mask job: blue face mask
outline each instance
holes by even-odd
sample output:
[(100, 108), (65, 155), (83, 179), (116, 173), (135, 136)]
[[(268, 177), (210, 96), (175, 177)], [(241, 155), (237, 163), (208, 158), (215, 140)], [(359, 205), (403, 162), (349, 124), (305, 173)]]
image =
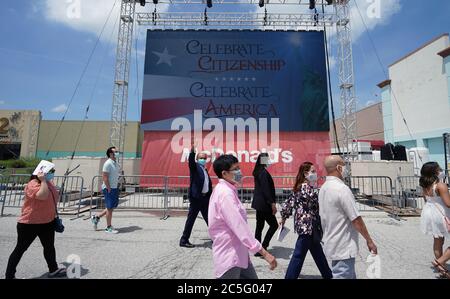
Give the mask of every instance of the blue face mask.
[(120, 153), (119, 152), (115, 152), (115, 156), (117, 159), (120, 155)]
[(238, 182), (239, 183), (241, 182), (242, 178), (243, 177), (240, 169), (232, 171), (234, 175), (234, 181)]
[(53, 180), (55, 175), (53, 174), (55, 173), (47, 173), (45, 176), (46, 181), (50, 181)]
[(206, 160), (204, 159), (200, 159), (197, 161), (200, 165), (205, 166), (206, 162)]

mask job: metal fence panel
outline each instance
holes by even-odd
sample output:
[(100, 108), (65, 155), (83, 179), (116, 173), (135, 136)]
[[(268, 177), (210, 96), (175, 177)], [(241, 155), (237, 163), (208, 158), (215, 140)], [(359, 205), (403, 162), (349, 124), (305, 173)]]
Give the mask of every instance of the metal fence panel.
[(398, 176), (396, 182), (396, 192), (397, 196), (401, 199), (401, 207), (404, 208), (422, 209), (424, 205), (425, 201), (423, 195), (423, 191), (419, 184), (420, 176)]
[[(59, 193), (58, 200), (57, 199), (58, 212), (62, 213), (79, 215), (80, 211), (81, 205), (81, 200), (83, 197), (83, 187), (84, 183), (82, 177), (74, 176), (62, 177), (64, 176), (55, 176), (52, 182), (55, 186)], [(5, 207), (18, 208), (22, 206), (25, 195), (25, 186), (29, 181), (30, 175), (11, 175), (3, 177), (0, 180), (1, 197), (2, 203), (1, 212), (1, 216), (3, 216)], [(60, 191), (64, 188), (63, 192)]]
[(24, 189), (29, 180), (30, 175), (10, 175), (1, 177), (0, 189), (2, 204), (0, 216), (4, 216), (4, 209), (7, 207), (14, 208), (18, 208), (22, 206), (23, 201), (25, 194)]
[(189, 209), (189, 201), (188, 194), (190, 182), (190, 176), (178, 176), (176, 177), (167, 177), (167, 208), (169, 212), (172, 209)]
[[(119, 181), (120, 196), (118, 209), (154, 209), (163, 210), (165, 215), (171, 210), (188, 209), (189, 205), (188, 193), (190, 181), (189, 176), (182, 176), (172, 177), (145, 175), (137, 175), (133, 176), (120, 176)], [(365, 177), (351, 177), (349, 183), (357, 202), (358, 211), (375, 211), (380, 209), (397, 215), (411, 208), (416, 212), (422, 208), (424, 203), (421, 189), (418, 183), (419, 177), (398, 177), (394, 185), (389, 177), (378, 176), (380, 177), (369, 176)], [(105, 205), (102, 190), (102, 176), (97, 176), (92, 179), (91, 190), (84, 190), (85, 185), (82, 177), (76, 176), (56, 176), (53, 182), (58, 190), (64, 189), (58, 203), (59, 212), (70, 214), (78, 214), (95, 209), (104, 209)], [(24, 189), (29, 179), (29, 175), (12, 175), (0, 177), (1, 216), (6, 207), (21, 207), (24, 196)], [(281, 204), (290, 196), (296, 178), (292, 176), (273, 176), (277, 203)], [(242, 185), (238, 190), (238, 196), (246, 209), (250, 209), (254, 194), (254, 179), (251, 175), (242, 178)], [(213, 187), (218, 184), (218, 177), (211, 176)], [(319, 177), (318, 188), (325, 182), (325, 177)]]
[(378, 176), (351, 176), (349, 186), (355, 196), (358, 211), (374, 211), (383, 210), (396, 215), (397, 211), (397, 205), (392, 180), (390, 177)]
[[(118, 185), (119, 193), (119, 202), (118, 209), (166, 209), (166, 177), (162, 176), (156, 176), (146, 175), (142, 176), (136, 175), (130, 176), (120, 176)], [(106, 209), (104, 197), (102, 190), (102, 176), (95, 176), (92, 180), (91, 201), (90, 205), (91, 209)]]
[(87, 200), (82, 203), (83, 197), (88, 199), (89, 193), (84, 190), (84, 178), (80, 176), (54, 176), (53, 183), (59, 192), (58, 211), (65, 214), (79, 214), (82, 206), (82, 204), (84, 208), (87, 204)]

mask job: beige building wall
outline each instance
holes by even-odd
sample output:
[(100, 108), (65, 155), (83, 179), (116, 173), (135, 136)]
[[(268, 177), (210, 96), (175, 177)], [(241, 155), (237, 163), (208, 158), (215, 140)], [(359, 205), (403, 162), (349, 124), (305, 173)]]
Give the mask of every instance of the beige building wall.
[[(450, 46), (449, 34), (444, 34), (388, 67), (389, 69), (389, 78), (391, 81), (391, 90), (396, 94), (391, 95), (391, 102), (394, 142), (411, 140), (410, 131), (415, 138), (422, 139), (417, 136), (424, 135), (423, 139), (434, 138), (442, 138), (442, 134), (448, 132), (450, 125), (449, 115), (450, 115), (448, 75), (445, 70), (445, 65), (442, 58), (438, 53), (446, 49)], [(403, 118), (407, 118), (408, 128), (405, 124)], [(418, 140), (418, 146), (423, 146), (420, 144), (422, 140)]]
[[(83, 124), (83, 126), (77, 148), (76, 147), (77, 156), (82, 156), (101, 157), (105, 156), (106, 149), (109, 147), (110, 131), (111, 126), (109, 121), (88, 121), (84, 123), (81, 121), (64, 121), (56, 138), (55, 136), (61, 121), (42, 121), (41, 126), (38, 143), (38, 156), (44, 157), (55, 137), (55, 140), (50, 150), (50, 157), (62, 157), (71, 155), (74, 149), (78, 135)], [(142, 148), (143, 134), (140, 129), (140, 122), (128, 122), (125, 133), (125, 148), (119, 150), (125, 153), (125, 157), (136, 157), (141, 155)]]
[(21, 144), (20, 157), (31, 158), (35, 157), (37, 147), (41, 116), (40, 111), (24, 110), (0, 110), (0, 144)]
[[(364, 140), (384, 140), (384, 130), (383, 121), (382, 106), (381, 102), (363, 109), (357, 112), (357, 133), (357, 139)], [(337, 118), (336, 123), (336, 129), (339, 142), (342, 147), (344, 138), (343, 140), (342, 120)], [(330, 140), (333, 148), (334, 144), (334, 133), (333, 126), (331, 123), (330, 128)]]

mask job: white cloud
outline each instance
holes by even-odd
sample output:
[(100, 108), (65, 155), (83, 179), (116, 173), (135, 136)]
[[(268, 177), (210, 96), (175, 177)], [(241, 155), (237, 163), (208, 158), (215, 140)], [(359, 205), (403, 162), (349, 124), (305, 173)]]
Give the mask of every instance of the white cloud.
[(53, 108), (51, 111), (55, 113), (62, 113), (66, 111), (68, 107), (68, 106), (64, 104), (60, 104), (62, 105), (59, 105)]
[[(45, 0), (46, 4), (44, 10), (44, 16), (48, 20), (61, 23), (76, 30), (92, 33), (97, 36), (100, 32), (113, 6), (114, 2), (116, 3), (113, 10), (112, 15), (105, 29), (105, 32), (102, 37), (103, 40), (109, 39), (115, 22), (119, 18), (121, 0)], [(150, 12), (152, 11), (149, 5), (142, 7), (137, 3), (136, 8), (136, 12)], [(118, 24), (116, 24), (115, 32), (112, 41), (116, 43), (116, 39), (118, 28)], [(159, 5), (158, 10), (159, 12), (167, 10), (166, 5)], [(145, 34), (145, 31), (139, 38)]]
[[(46, 3), (44, 15), (48, 20), (58, 22), (70, 27), (76, 30), (99, 34), (110, 11), (115, 1), (107, 0), (68, 0), (46, 0)], [(106, 29), (106, 32), (111, 32), (114, 22), (114, 18), (118, 17), (120, 9), (120, 1), (117, 0), (110, 20)], [(104, 37), (108, 36), (106, 33)]]
[[(351, 1), (352, 5), (351, 10), (351, 20), (352, 36), (353, 42), (357, 40), (365, 33), (365, 29), (364, 22), (367, 27), (369, 31), (378, 26), (387, 25), (392, 19), (401, 9), (401, 0), (355, 0)], [(379, 12), (371, 9), (375, 8), (372, 3), (380, 3), (376, 9), (380, 8)], [(356, 1), (358, 7), (353, 3)], [(364, 23), (361, 18), (362, 15)], [(358, 12), (358, 8), (361, 14)]]
[[(88, 32), (98, 35), (113, 5), (114, 1), (116, 2), (112, 18), (108, 24), (104, 35), (104, 39), (108, 38), (115, 20), (118, 16), (120, 11), (120, 0), (45, 0), (46, 5), (42, 8), (44, 11), (44, 16), (49, 20), (64, 24), (76, 30)], [(365, 28), (355, 5), (354, 1), (356, 1), (366, 24), (369, 30), (373, 29), (378, 26), (388, 24), (394, 15), (398, 13), (401, 9), (401, 0), (351, 0), (351, 19), (352, 35), (353, 41), (357, 41), (364, 32)], [(268, 13), (313, 13), (309, 10), (308, 5), (273, 5), (267, 4), (264, 8), (260, 8), (256, 5), (244, 6), (254, 12), (264, 14), (264, 9), (267, 8)], [(149, 5), (142, 7), (138, 3), (136, 6), (136, 12), (152, 12), (154, 5)], [(374, 7), (372, 3), (379, 3), (380, 12), (374, 14), (380, 17), (370, 17), (371, 13), (370, 7)], [(160, 13), (168, 10), (168, 5), (159, 4), (157, 8)], [(333, 6), (325, 6), (325, 12), (333, 13)], [(138, 33), (140, 40), (145, 38), (145, 29)], [(335, 35), (335, 30), (331, 30), (331, 35)], [(37, 7), (33, 6), (33, 12)], [(321, 6), (317, 9), (321, 12)], [(114, 43), (117, 39), (113, 38)], [(243, 3), (247, 2), (242, 0)]]

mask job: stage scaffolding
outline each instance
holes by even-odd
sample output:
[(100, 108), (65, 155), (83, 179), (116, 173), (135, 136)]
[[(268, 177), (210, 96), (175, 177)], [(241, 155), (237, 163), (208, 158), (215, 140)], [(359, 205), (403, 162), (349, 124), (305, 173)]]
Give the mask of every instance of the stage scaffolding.
[[(341, 151), (345, 159), (349, 161), (357, 157), (356, 134), (356, 110), (357, 104), (354, 87), (353, 59), (351, 37), (349, 0), (334, 0), (329, 6), (326, 0), (316, 0), (316, 10), (308, 10), (310, 0), (265, 0), (263, 4), (258, 0), (220, 0), (211, 2), (213, 6), (224, 6), (227, 12), (211, 12), (207, 5), (207, 1), (197, 0), (167, 0), (146, 2), (146, 7), (151, 11), (144, 13), (136, 12), (136, 5), (140, 5), (140, 0), (121, 0), (120, 24), (117, 45), (114, 88), (113, 92), (110, 143), (123, 151), (125, 142), (125, 134), (131, 54), (135, 21), (138, 25), (145, 26), (151, 30), (298, 30), (316, 30), (321, 31), (325, 28), (336, 27), (336, 38), (339, 74), (340, 103), (342, 119), (342, 131), (344, 143), (341, 147)], [(270, 12), (272, 6), (288, 6), (294, 8), (287, 13)], [(157, 11), (160, 5), (164, 7), (164, 11)], [(306, 9), (296, 11), (299, 6)], [(241, 12), (245, 8), (253, 11)], [(322, 7), (328, 8), (322, 13)], [(194, 8), (199, 11), (193, 13)]]

